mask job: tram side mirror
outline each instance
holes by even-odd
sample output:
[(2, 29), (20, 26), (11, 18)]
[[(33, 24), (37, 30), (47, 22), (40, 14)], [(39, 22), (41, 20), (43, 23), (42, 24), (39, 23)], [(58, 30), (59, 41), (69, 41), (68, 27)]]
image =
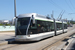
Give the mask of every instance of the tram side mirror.
[(32, 27), (36, 25), (34, 23), (33, 25), (33, 20), (31, 20), (31, 24), (29, 25)]
[(35, 24), (35, 19), (32, 14), (32, 23)]
[(16, 17), (14, 17), (12, 21), (12, 25), (14, 25), (16, 20)]

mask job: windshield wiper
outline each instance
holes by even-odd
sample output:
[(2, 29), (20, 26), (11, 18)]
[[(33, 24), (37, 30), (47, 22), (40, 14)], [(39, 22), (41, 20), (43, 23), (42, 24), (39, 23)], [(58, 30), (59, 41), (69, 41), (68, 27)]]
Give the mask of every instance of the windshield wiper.
[(21, 34), (22, 34), (19, 28), (18, 29), (18, 30), (20, 33)]

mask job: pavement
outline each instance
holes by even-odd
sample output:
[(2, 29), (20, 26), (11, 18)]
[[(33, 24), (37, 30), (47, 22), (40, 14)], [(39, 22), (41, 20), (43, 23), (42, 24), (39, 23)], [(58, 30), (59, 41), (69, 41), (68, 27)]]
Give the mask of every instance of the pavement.
[(0, 32), (0, 43), (7, 41), (11, 39), (14, 39), (15, 37), (15, 32)]
[(75, 50), (75, 34), (72, 38), (72, 40), (68, 46), (67, 46), (66, 50)]
[(46, 50), (72, 50), (70, 49), (75, 50), (75, 38), (74, 40), (75, 36), (74, 37), (70, 36), (72, 37), (66, 37), (66, 38), (55, 43), (48, 47), (49, 48), (43, 49)]

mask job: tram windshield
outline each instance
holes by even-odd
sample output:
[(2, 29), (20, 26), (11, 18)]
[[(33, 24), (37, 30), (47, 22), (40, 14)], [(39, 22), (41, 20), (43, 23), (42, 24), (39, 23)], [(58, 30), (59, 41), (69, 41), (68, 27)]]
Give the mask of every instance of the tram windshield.
[(20, 35), (26, 35), (26, 30), (27, 30), (30, 19), (30, 17), (26, 17), (24, 18), (18, 18), (17, 25), (17, 33), (15, 34)]

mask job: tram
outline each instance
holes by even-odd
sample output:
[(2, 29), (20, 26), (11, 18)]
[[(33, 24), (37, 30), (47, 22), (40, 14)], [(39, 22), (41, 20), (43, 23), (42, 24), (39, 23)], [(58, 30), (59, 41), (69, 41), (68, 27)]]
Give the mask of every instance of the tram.
[(59, 21), (55, 21), (51, 19), (47, 19), (46, 16), (41, 15), (36, 13), (29, 13), (27, 14), (21, 14), (18, 16), (17, 17), (15, 23), (15, 34), (16, 38), (15, 36), (15, 41), (38, 41), (45, 38), (52, 36), (54, 36), (60, 34), (64, 32), (67, 32), (67, 23), (65, 22)]

